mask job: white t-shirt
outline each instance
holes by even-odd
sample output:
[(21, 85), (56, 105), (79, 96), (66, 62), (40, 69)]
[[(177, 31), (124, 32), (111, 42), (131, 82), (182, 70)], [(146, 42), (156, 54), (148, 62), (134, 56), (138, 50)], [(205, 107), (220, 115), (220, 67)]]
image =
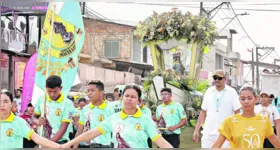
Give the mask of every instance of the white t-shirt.
[(19, 98), (14, 98), (13, 101), (15, 101), (17, 105), (17, 109), (18, 109), (16, 114), (14, 115), (19, 116), (20, 115), (21, 109), (21, 99)]
[[(206, 111), (206, 116), (204, 128), (202, 134), (206, 135), (219, 135), (218, 129), (226, 118), (233, 115), (235, 111), (241, 108), (241, 104), (240, 104), (238, 95), (236, 91), (236, 90), (231, 87), (226, 85), (223, 91), (218, 92), (215, 86), (209, 88), (205, 93), (201, 108)], [(219, 97), (220, 99), (220, 106), (217, 108), (216, 104)], [(217, 111), (218, 108), (218, 113)]]
[(254, 111), (257, 115), (258, 114), (267, 116), (270, 120), (273, 126), (274, 126), (274, 121), (280, 119), (279, 113), (276, 107), (272, 105), (270, 105), (266, 107), (264, 107), (260, 104), (258, 105), (256, 105)]

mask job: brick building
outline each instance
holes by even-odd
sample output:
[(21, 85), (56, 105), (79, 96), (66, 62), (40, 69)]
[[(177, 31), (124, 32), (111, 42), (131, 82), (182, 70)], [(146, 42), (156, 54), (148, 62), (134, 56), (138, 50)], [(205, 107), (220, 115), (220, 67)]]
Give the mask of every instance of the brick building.
[[(87, 18), (84, 17), (84, 23), (86, 34), (84, 46), (81, 53), (81, 62), (83, 63), (90, 64), (95, 66), (100, 67), (111, 69), (115, 69), (120, 71), (128, 71), (132, 72), (137, 71), (136, 75), (137, 74), (141, 75), (140, 72), (144, 70), (149, 71), (153, 69), (152, 65), (148, 65), (147, 59), (149, 55), (147, 49), (142, 47), (138, 40), (133, 34), (135, 27), (133, 26), (111, 22), (97, 19)], [(126, 67), (124, 66), (124, 62), (128, 62)], [(122, 70), (119, 70), (120, 69), (119, 65), (121, 65)]]
[(149, 71), (153, 70), (153, 66), (148, 64), (147, 63), (148, 53), (147, 48), (142, 48), (138, 40), (133, 34), (135, 27), (133, 26), (122, 24), (96, 19), (88, 18), (84, 17), (84, 23), (86, 34), (84, 45), (82, 50), (80, 54), (80, 59), (79, 74), (82, 84), (75, 90), (80, 91), (84, 91), (86, 86), (87, 81), (91, 80), (96, 79), (102, 80), (105, 84), (105, 88), (107, 92), (111, 92), (113, 87), (118, 84), (123, 84), (132, 83), (141, 84), (141, 77), (143, 78)]
[(131, 55), (133, 47), (133, 32), (134, 28), (133, 26), (118, 24), (116, 23), (99, 20), (96, 19), (84, 18), (84, 22), (86, 33), (86, 37), (83, 49), (82, 48), (82, 53), (85, 54), (89, 55), (93, 58), (91, 59), (95, 61), (101, 60), (106, 61), (106, 59), (111, 60), (117, 60), (130, 62), (131, 60)]

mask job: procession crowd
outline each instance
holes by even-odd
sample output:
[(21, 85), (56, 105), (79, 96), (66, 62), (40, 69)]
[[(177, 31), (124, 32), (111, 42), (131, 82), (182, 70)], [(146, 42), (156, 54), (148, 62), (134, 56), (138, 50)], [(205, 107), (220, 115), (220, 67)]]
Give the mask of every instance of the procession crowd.
[[(114, 90), (114, 98), (108, 98), (104, 92), (104, 84), (97, 80), (89, 82), (87, 86), (87, 98), (80, 98), (76, 100), (71, 100), (67, 96), (62, 94), (62, 81), (59, 76), (53, 75), (46, 78), (46, 91), (47, 95), (46, 102), (44, 97), (39, 98), (34, 106), (30, 102), (24, 113), (20, 114), (20, 110), (21, 89), (18, 89), (14, 98), (9, 90), (1, 90), (1, 117), (0, 148), (34, 148), (39, 146), (49, 148), (152, 148), (152, 141), (160, 148), (180, 148), (180, 141), (181, 127), (185, 126), (188, 118), (182, 105), (172, 100), (172, 92), (170, 88), (162, 88), (160, 94), (163, 103), (157, 107), (154, 113), (146, 106), (146, 98), (143, 93), (141, 88), (136, 84), (121, 86), (117, 86)], [(193, 135), (194, 142), (198, 142), (201, 129), (203, 127), (201, 142), (201, 148), (267, 148), (280, 147), (280, 117), (277, 108), (271, 104), (270, 93), (262, 91), (259, 98), (257, 92), (250, 86), (244, 86), (240, 89), (239, 94), (231, 87), (226, 84), (226, 73), (222, 70), (218, 70), (213, 74), (214, 85), (205, 92), (203, 101), (201, 106), (201, 110), (194, 133), (188, 133)]]

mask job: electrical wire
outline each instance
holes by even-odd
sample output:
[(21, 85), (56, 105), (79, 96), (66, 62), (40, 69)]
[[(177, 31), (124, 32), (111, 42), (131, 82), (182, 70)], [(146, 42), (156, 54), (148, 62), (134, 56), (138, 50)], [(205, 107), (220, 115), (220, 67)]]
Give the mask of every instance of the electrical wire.
[[(199, 5), (195, 6), (197, 5), (185, 4), (167, 4), (151, 3), (144, 3), (128, 2), (124, 2), (126, 3), (122, 2), (123, 3), (118, 2), (109, 2), (111, 3), (127, 4), (145, 5), (156, 6), (161, 6), (168, 7), (166, 6), (173, 7), (179, 7), (194, 8), (200, 8)], [(236, 8), (235, 10), (251, 11), (259, 11), (274, 12), (280, 12), (280, 10), (278, 9), (263, 9), (253, 8), (255, 9), (251, 8)], [(215, 7), (204, 7), (204, 8), (208, 9), (212, 9)], [(220, 8), (223, 9), (228, 9), (226, 8)], [(108, 3), (108, 2), (104, 2), (107, 3)]]
[[(224, 21), (219, 13), (217, 13), (217, 16), (221, 19), (219, 20), (223, 20), (222, 21), (225, 25), (228, 24)], [(225, 14), (224, 10), (219, 11), (221, 12), (226, 16), (224, 17), (228, 17), (227, 14)], [(249, 47), (247, 46), (242, 42), (240, 42), (245, 48)], [(210, 1), (209, 3), (213, 8), (214, 6)], [(234, 25), (235, 24), (230, 24), (228, 25), (233, 25), (235, 27), (236, 31), (237, 29)], [(233, 51), (231, 48), (229, 49), (232, 51)], [(217, 5), (216, 2), (215, 4)], [(231, 17), (231, 16), (230, 15), (230, 17)], [(234, 20), (235, 20), (235, 19), (234, 18)], [(242, 29), (241, 28), (241, 30), (242, 30)]]
[(274, 51), (280, 60), (280, 57), (275, 49), (274, 50)]
[(221, 4), (217, 10), (216, 11), (214, 15), (211, 15), (213, 16), (209, 19), (212, 20), (213, 19), (222, 7), (224, 4)]
[(253, 44), (254, 42), (254, 45), (258, 46), (258, 43), (257, 45), (249, 35), (242, 24), (237, 15), (232, 5), (230, 4), (232, 3), (229, 4), (234, 14), (235, 16), (236, 14), (236, 17), (243, 30), (247, 36), (252, 42)]
[(269, 50), (259, 58), (259, 61), (262, 61), (269, 56), (272, 51), (271, 49)]

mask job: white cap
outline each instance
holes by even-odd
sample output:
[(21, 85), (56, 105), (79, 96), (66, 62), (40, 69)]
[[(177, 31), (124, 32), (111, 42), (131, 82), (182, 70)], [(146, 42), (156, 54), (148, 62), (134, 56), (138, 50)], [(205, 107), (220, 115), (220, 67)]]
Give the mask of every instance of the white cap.
[(265, 94), (269, 96), (270, 95), (268, 91), (266, 90), (262, 90), (264, 91), (261, 91), (260, 95)]
[(9, 92), (7, 89), (3, 89), (2, 88), (1, 93)]

